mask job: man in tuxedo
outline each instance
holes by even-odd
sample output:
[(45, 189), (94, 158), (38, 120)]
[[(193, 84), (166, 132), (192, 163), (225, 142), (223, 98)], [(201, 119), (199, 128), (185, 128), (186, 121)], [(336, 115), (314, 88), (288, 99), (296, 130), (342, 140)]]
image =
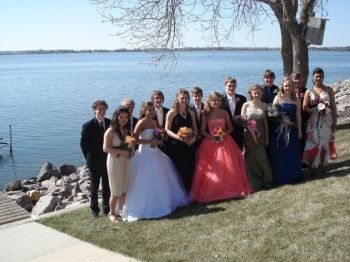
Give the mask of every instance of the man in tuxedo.
[(234, 120), (234, 118), (241, 115), (241, 109), (243, 104), (247, 101), (245, 96), (240, 95), (235, 93), (237, 86), (237, 82), (235, 78), (229, 77), (225, 79), (225, 94), (223, 97), (222, 102), (220, 108), (228, 112), (233, 126), (233, 131), (231, 135), (242, 151), (243, 148), (244, 128), (237, 124)]
[(107, 154), (103, 150), (104, 131), (110, 126), (110, 119), (105, 118), (106, 111), (108, 107), (107, 103), (102, 100), (97, 100), (92, 104), (92, 108), (95, 114), (95, 117), (89, 121), (83, 124), (82, 128), (80, 145), (84, 156), (87, 161), (87, 165), (90, 171), (91, 189), (91, 197), (90, 206), (93, 217), (97, 219), (100, 209), (98, 205), (98, 191), (101, 178), (102, 181), (103, 212), (106, 216), (109, 212), (109, 203), (110, 193), (106, 162)]
[(189, 105), (189, 109), (193, 111), (195, 115), (195, 118), (198, 131), (197, 141), (195, 143), (195, 150), (197, 149), (199, 145), (202, 140), (201, 131), (201, 125), (203, 113), (204, 105), (202, 101), (203, 96), (203, 92), (201, 88), (199, 87), (194, 87), (191, 91), (192, 96), (192, 100), (193, 102)]
[[(154, 106), (156, 115), (155, 116), (153, 119), (157, 121), (159, 127), (164, 129), (165, 128), (166, 116), (169, 110), (168, 108), (164, 107), (163, 106), (164, 100), (164, 96), (163, 92), (158, 90), (154, 90), (151, 97), (151, 101), (152, 101)], [(161, 151), (168, 155), (167, 147), (167, 141), (163, 141), (163, 145), (160, 145), (159, 148)]]
[(272, 71), (268, 69), (264, 72), (263, 78), (264, 82), (263, 88), (263, 92), (262, 99), (261, 99), (264, 103), (271, 104), (272, 104), (275, 96), (276, 96), (279, 89), (278, 88), (274, 83), (275, 77), (275, 73)]
[(156, 90), (152, 92), (151, 100), (155, 108), (156, 116), (153, 118), (158, 122), (158, 126), (162, 128), (166, 127), (165, 126), (166, 116), (169, 110), (168, 108), (164, 107), (163, 108), (164, 99), (164, 95), (162, 91)]
[(126, 125), (126, 127), (129, 131), (132, 136), (137, 122), (138, 120), (137, 118), (133, 116), (133, 112), (135, 107), (135, 103), (133, 99), (129, 98), (125, 98), (127, 99), (123, 99), (121, 105), (122, 105), (128, 108), (130, 115), (130, 117)]

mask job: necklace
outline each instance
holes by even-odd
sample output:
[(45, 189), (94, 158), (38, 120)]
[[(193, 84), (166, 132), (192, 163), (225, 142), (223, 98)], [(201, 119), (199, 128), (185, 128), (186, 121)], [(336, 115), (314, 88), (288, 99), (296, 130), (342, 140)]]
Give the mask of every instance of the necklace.
[(180, 112), (181, 116), (186, 117), (187, 116), (187, 112), (185, 110), (184, 112)]

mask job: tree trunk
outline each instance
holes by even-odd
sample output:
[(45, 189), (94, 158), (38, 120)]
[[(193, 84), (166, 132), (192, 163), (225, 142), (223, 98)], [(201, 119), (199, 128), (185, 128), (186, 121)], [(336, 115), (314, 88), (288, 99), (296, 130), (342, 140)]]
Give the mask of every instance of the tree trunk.
[(302, 86), (306, 86), (307, 80), (308, 80), (309, 70), (309, 61), (308, 50), (308, 46), (305, 40), (298, 36), (291, 36), (292, 40), (293, 50), (293, 73), (297, 73), (297, 72), (301, 73), (302, 77)]
[(283, 72), (285, 76), (290, 75), (292, 74), (293, 70), (293, 49), (292, 42), (289, 30), (285, 24), (284, 23), (280, 23), (281, 39), (281, 53), (283, 64)]

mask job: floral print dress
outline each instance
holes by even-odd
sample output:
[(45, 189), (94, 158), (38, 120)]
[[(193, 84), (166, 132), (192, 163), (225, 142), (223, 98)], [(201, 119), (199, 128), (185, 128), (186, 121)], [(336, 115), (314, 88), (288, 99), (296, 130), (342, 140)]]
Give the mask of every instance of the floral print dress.
[(312, 108), (312, 112), (310, 116), (306, 131), (306, 143), (303, 155), (303, 161), (309, 165), (314, 168), (318, 168), (321, 163), (321, 157), (322, 151), (325, 155), (325, 159), (324, 163), (328, 163), (329, 159), (336, 159), (335, 142), (335, 133), (331, 130), (332, 122), (332, 111), (328, 106), (322, 110), (318, 110), (320, 103), (330, 104), (329, 87), (327, 87), (324, 92), (319, 95), (312, 89), (310, 91), (310, 108)]

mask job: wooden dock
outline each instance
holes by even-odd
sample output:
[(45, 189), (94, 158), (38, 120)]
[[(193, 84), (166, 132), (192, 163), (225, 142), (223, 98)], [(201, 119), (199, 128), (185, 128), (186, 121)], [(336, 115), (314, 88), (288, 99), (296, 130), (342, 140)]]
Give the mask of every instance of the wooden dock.
[(7, 223), (16, 221), (28, 218), (30, 217), (30, 213), (27, 212), (27, 211), (17, 204), (10, 198), (0, 191), (0, 225), (6, 224)]

